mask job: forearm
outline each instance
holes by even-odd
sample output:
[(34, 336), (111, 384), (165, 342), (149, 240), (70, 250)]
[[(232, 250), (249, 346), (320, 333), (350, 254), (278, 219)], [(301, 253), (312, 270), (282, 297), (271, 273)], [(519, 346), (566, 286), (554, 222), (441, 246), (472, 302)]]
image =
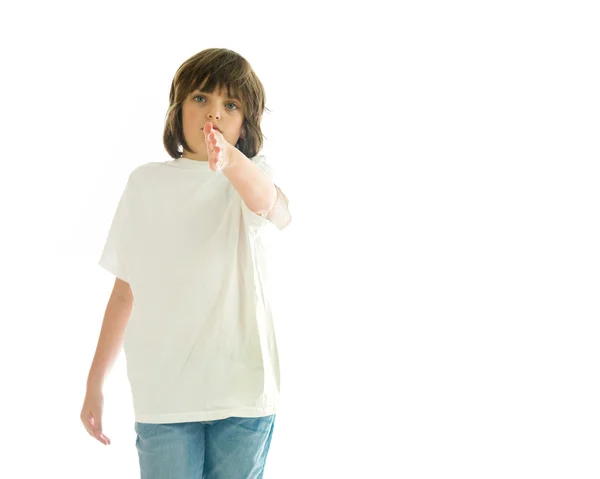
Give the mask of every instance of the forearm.
[(87, 383), (87, 388), (102, 388), (104, 381), (120, 352), (123, 342), (125, 329), (131, 313), (132, 307), (132, 303), (131, 299), (121, 298), (112, 296), (108, 302), (94, 358), (89, 373)]
[(275, 185), (266, 174), (240, 151), (233, 147), (229, 164), (223, 168), (222, 172), (226, 176), (233, 186), (238, 192), (250, 210), (260, 215), (270, 210), (275, 203), (277, 194)]

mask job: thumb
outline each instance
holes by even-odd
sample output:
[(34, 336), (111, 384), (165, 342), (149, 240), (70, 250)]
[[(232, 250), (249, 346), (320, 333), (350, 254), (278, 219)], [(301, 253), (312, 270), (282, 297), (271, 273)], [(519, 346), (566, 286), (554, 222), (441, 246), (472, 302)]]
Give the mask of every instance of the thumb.
[(102, 421), (101, 416), (93, 412), (90, 415), (90, 422), (95, 431), (96, 431), (101, 434), (102, 430)]
[(111, 443), (110, 439), (103, 434), (102, 429), (102, 423), (101, 414), (96, 414), (95, 416), (93, 413), (90, 421), (92, 425), (93, 429), (94, 435), (99, 441), (106, 445)]

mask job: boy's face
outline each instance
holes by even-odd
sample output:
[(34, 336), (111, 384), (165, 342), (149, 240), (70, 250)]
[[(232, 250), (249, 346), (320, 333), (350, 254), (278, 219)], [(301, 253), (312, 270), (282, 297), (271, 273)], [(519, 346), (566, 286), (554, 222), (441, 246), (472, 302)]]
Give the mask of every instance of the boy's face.
[(207, 161), (208, 157), (203, 129), (206, 123), (210, 122), (221, 131), (226, 141), (232, 145), (236, 145), (240, 136), (244, 117), (243, 106), (240, 100), (228, 98), (226, 88), (215, 89), (212, 93), (206, 93), (198, 89), (189, 94), (182, 105), (182, 113), (183, 131), (186, 141), (191, 148), (198, 153), (193, 154), (184, 149), (183, 156), (193, 159)]

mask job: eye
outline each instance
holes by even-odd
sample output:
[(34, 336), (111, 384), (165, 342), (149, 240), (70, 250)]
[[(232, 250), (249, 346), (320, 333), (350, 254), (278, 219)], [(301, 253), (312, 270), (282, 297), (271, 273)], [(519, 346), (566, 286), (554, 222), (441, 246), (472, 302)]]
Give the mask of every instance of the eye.
[[(229, 110), (234, 111), (240, 108), (233, 102), (229, 102), (225, 105), (231, 105), (231, 107), (228, 107)], [(201, 99), (205, 101), (201, 101), (203, 102), (207, 101), (206, 100), (206, 98), (202, 95), (197, 95), (192, 98), (195, 100), (198, 98), (203, 98)], [(196, 101), (199, 102), (201, 102), (200, 101)]]

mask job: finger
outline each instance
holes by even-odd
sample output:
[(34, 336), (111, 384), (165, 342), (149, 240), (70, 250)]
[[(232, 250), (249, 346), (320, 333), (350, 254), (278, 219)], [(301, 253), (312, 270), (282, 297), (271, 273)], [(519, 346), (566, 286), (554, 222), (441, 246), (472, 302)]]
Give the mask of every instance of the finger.
[(95, 430), (93, 435), (95, 439), (104, 444), (107, 445), (111, 442), (109, 440), (101, 431)]
[(102, 442), (103, 441), (99, 438), (99, 434), (90, 422), (86, 423), (88, 424), (84, 423), (84, 425), (86, 430), (90, 436)]
[(93, 415), (92, 414), (92, 418), (94, 429), (99, 433), (103, 432), (102, 431), (102, 421), (101, 417), (96, 417)]
[(85, 427), (89, 434), (95, 437), (95, 430), (94, 419), (90, 412), (87, 416), (82, 418)]
[(106, 438), (102, 431), (102, 422), (101, 418), (96, 419), (91, 413), (90, 423), (92, 428), (92, 436), (96, 438), (96, 439), (104, 444), (107, 444)]
[(215, 130), (214, 129), (212, 123), (208, 122), (207, 122), (204, 127), (204, 132), (207, 136), (215, 133), (217, 131)]

